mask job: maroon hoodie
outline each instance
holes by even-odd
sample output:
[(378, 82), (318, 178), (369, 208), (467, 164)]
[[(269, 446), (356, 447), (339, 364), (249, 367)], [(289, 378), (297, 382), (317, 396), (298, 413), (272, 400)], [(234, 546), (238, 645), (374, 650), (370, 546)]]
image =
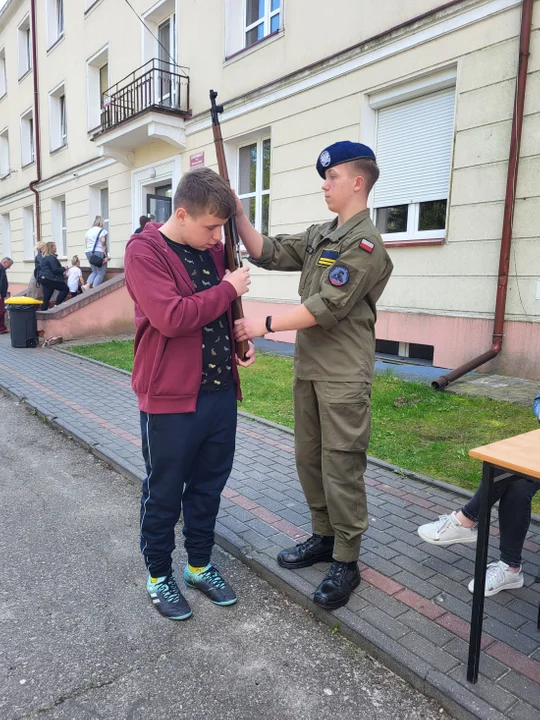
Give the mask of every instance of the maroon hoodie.
[[(135, 354), (132, 382), (140, 410), (152, 414), (181, 413), (195, 411), (202, 378), (202, 328), (227, 311), (232, 338), (231, 302), (238, 296), (232, 284), (225, 282), (197, 293), (181, 259), (167, 244), (158, 230), (160, 224), (148, 222), (141, 233), (132, 235), (126, 247), (125, 260), (125, 274), (128, 291), (134, 301), (136, 332), (134, 348)], [(221, 241), (208, 250), (214, 262), (219, 279), (223, 278), (225, 270), (224, 247)], [(232, 367), (237, 389), (237, 398), (241, 399), (240, 385), (237, 367), (233, 360)]]

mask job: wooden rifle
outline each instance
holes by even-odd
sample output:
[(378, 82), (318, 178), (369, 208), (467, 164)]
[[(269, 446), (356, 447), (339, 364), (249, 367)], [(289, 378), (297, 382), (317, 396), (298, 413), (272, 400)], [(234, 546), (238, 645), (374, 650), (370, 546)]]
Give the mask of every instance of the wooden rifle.
[[(223, 105), (216, 105), (217, 92), (210, 89), (211, 112), (213, 133), (218, 165), (219, 175), (230, 185), (219, 118), (219, 114), (223, 112)], [(240, 240), (237, 229), (235, 215), (231, 215), (224, 226), (226, 261), (227, 269), (232, 273), (243, 265), (240, 248)], [(237, 297), (232, 303), (232, 315), (233, 321), (244, 318), (241, 297)], [(236, 341), (236, 354), (242, 360), (247, 360), (247, 353), (249, 349), (248, 340)]]

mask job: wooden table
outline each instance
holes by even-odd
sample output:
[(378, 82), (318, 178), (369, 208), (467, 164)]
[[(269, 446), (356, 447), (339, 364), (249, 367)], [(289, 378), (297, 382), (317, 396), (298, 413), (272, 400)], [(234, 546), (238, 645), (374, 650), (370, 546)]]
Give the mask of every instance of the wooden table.
[[(493, 483), (513, 476), (522, 477), (536, 481), (540, 480), (540, 429), (529, 432), (473, 449), (469, 452), (470, 456), (483, 461), (477, 545), (475, 567), (474, 587), (471, 622), (467, 679), (473, 683), (477, 682), (478, 674), (483, 621), (485, 582), (491, 510), (488, 502), (490, 489)], [(498, 471), (504, 472), (496, 477)]]

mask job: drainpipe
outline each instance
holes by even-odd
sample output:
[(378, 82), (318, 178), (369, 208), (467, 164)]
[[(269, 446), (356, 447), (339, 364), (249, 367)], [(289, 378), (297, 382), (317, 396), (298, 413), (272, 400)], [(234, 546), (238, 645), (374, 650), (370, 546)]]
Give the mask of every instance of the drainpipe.
[(455, 380), (496, 357), (502, 347), (511, 245), (512, 237), (512, 228), (514, 211), (524, 107), (533, 7), (534, 0), (523, 0), (522, 11), (518, 69), (511, 137), (502, 231), (497, 290), (491, 347), (488, 351), (433, 381), (431, 386), (437, 390), (442, 390)]
[(39, 115), (39, 101), (38, 78), (37, 47), (36, 0), (31, 0), (31, 20), (33, 77), (34, 97), (34, 124), (35, 150), (37, 178), (29, 184), (29, 189), (35, 194), (36, 202), (36, 242), (41, 242), (41, 210), (40, 195), (36, 185), (42, 180), (41, 167), (40, 128)]

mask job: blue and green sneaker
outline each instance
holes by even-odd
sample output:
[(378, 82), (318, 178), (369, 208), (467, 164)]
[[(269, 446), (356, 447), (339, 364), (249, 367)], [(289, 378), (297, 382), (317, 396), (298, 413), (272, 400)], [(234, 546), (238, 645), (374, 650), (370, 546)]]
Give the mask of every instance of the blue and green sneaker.
[(237, 599), (235, 592), (232, 588), (222, 577), (218, 569), (214, 566), (209, 564), (202, 573), (194, 573), (190, 571), (187, 564), (184, 573), (184, 581), (187, 586), (197, 589), (204, 593), (213, 603), (222, 606), (227, 606), (236, 603)]
[(156, 609), (164, 616), (173, 620), (185, 620), (192, 616), (192, 611), (188, 603), (181, 593), (174, 576), (171, 571), (167, 576), (155, 578), (149, 576), (147, 582), (147, 590)]

